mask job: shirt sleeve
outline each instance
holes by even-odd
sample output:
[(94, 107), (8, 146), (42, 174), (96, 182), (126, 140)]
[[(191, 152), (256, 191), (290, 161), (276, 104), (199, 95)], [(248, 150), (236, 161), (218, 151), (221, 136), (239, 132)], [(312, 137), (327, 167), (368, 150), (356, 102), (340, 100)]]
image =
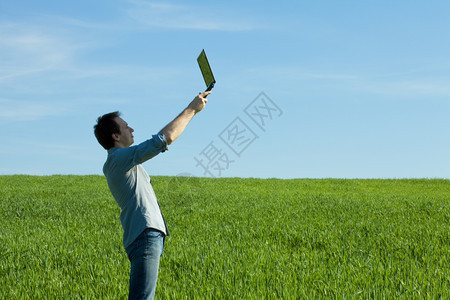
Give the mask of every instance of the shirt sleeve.
[(165, 136), (162, 132), (152, 136), (152, 138), (134, 147), (135, 148), (133, 160), (134, 160), (135, 164), (140, 164), (152, 158), (158, 154), (167, 151), (168, 149), (167, 141)]

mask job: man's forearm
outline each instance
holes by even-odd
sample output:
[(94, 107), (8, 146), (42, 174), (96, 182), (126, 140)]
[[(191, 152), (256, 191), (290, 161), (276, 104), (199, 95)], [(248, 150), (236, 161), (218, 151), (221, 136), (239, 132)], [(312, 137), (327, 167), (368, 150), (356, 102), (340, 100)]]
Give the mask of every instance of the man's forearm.
[(179, 137), (193, 117), (196, 113), (194, 110), (188, 107), (184, 110), (171, 122), (163, 128), (160, 132), (164, 134), (169, 145), (173, 143), (173, 141)]
[(169, 145), (179, 137), (193, 117), (204, 108), (207, 102), (206, 96), (212, 92), (208, 91), (200, 94), (194, 98), (187, 108), (183, 110), (181, 114), (177, 116), (174, 120), (164, 127), (160, 132), (164, 134)]

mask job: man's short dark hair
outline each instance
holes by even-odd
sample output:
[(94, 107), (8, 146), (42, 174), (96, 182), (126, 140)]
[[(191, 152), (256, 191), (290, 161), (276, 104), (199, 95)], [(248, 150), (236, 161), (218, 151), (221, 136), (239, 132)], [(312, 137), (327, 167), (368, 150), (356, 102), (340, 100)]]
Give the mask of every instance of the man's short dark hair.
[(114, 147), (115, 142), (112, 136), (115, 133), (120, 134), (120, 127), (114, 119), (121, 115), (119, 111), (115, 111), (102, 116), (97, 119), (97, 123), (94, 127), (94, 133), (99, 143), (107, 150)]

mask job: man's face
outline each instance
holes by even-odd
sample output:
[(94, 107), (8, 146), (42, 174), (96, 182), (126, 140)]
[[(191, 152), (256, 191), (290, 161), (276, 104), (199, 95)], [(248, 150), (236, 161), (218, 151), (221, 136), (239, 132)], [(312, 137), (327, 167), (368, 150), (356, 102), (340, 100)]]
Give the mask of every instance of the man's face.
[(113, 138), (115, 139), (116, 143), (117, 146), (122, 147), (128, 147), (133, 144), (134, 140), (134, 136), (132, 134), (134, 131), (134, 129), (128, 126), (128, 125), (122, 118), (118, 117), (114, 119), (119, 126), (120, 128), (120, 133), (118, 134), (113, 134)]

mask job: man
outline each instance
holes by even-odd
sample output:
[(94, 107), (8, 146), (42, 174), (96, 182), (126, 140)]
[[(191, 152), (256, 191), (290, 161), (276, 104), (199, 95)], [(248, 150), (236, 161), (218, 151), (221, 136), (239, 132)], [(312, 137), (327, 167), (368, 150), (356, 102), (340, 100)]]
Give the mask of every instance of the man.
[(141, 164), (162, 152), (168, 150), (167, 146), (171, 144), (177, 139), (194, 116), (204, 108), (207, 102), (206, 96), (211, 92), (204, 92), (195, 97), (185, 110), (158, 133), (139, 145), (133, 146), (133, 129), (121, 118), (119, 111), (103, 115), (97, 119), (97, 123), (94, 127), (94, 132), (98, 142), (109, 152), (103, 169), (110, 191), (121, 209), (120, 219), (123, 229), (123, 243), (131, 264), (129, 294), (129, 299), (154, 299), (159, 266), (159, 260), (163, 250), (165, 237), (168, 233), (167, 228), (151, 184), (150, 178)]

